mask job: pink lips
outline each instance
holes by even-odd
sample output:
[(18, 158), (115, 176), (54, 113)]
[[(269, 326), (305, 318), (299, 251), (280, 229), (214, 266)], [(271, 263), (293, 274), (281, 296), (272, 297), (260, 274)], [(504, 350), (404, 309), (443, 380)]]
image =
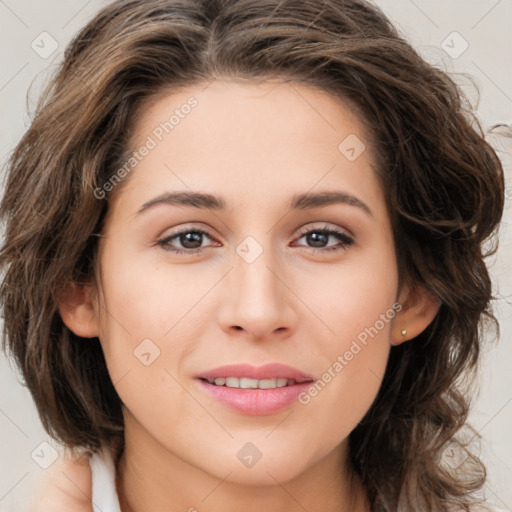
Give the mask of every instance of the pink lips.
[[(305, 391), (315, 379), (311, 376), (289, 366), (275, 363), (257, 367), (243, 364), (229, 365), (222, 366), (202, 373), (196, 376), (196, 381), (202, 390), (217, 401), (239, 412), (249, 415), (266, 415), (275, 413), (287, 407), (295, 401), (300, 393)], [(223, 377), (245, 377), (259, 380), (277, 378), (293, 379), (296, 384), (270, 389), (251, 389), (233, 388), (211, 384), (206, 381)]]

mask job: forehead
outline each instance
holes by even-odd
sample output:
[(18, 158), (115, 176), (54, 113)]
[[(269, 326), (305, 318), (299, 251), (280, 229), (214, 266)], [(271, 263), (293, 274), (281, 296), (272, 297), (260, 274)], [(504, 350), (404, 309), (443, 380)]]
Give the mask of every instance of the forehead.
[[(237, 144), (243, 143), (244, 136), (266, 135), (257, 139), (260, 144), (296, 145), (304, 139), (313, 144), (331, 145), (344, 135), (357, 134), (362, 139), (367, 139), (365, 126), (352, 110), (347, 102), (315, 87), (293, 82), (284, 83), (270, 80), (258, 83), (215, 80), (211, 82), (167, 92), (163, 91), (146, 99), (141, 105), (134, 120), (134, 127), (131, 145), (136, 146), (144, 141), (140, 138), (152, 133), (160, 143), (162, 138), (168, 139), (167, 143), (172, 144), (173, 140), (166, 136), (173, 132), (173, 139), (181, 144), (185, 141), (186, 126), (192, 124), (196, 136), (205, 135), (213, 143), (218, 136), (237, 134)], [(272, 139), (272, 135), (278, 135), (278, 140)], [(180, 132), (184, 135), (181, 139)]]
[(283, 196), (292, 196), (316, 189), (343, 189), (356, 196), (365, 196), (364, 202), (382, 202), (382, 194), (374, 170), (374, 160), (363, 123), (344, 101), (318, 89), (295, 83), (264, 82), (256, 84), (216, 80), (212, 82), (159, 95), (147, 100), (140, 106), (133, 124), (130, 151), (145, 154), (140, 156), (128, 181), (127, 196), (142, 201), (139, 206), (159, 193), (175, 190), (202, 190), (226, 197), (230, 207), (236, 202), (264, 204), (273, 200), (283, 202)]

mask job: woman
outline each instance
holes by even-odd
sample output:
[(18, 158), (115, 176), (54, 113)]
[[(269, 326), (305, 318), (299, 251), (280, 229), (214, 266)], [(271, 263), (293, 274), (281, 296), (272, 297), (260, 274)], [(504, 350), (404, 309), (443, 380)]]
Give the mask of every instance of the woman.
[(46, 91), (32, 125), (13, 154), (1, 210), (7, 234), (0, 256), (6, 273), (0, 290), (5, 318), (5, 343), (22, 369), (46, 429), (67, 448), (89, 450), (63, 479), (55, 465), (50, 501), (81, 499), (84, 510), (278, 510), (475, 510), (486, 473), (463, 430), (468, 411), (463, 383), (478, 363), (481, 325), (494, 319), (490, 310), (491, 284), (481, 249), (497, 228), (503, 209), (503, 173), (500, 161), (465, 108), (461, 93), (447, 75), (423, 61), (376, 7), (361, 0), (292, 2), (131, 0), (107, 5), (77, 36), (67, 50), (62, 67)]

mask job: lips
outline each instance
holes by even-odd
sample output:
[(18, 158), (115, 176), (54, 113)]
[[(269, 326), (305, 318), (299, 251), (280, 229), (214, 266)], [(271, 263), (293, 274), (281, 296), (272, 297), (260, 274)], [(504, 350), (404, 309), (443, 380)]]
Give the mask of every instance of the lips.
[[(198, 374), (195, 379), (200, 390), (216, 402), (245, 415), (270, 415), (281, 411), (297, 403), (297, 397), (307, 389), (313, 381), (313, 377), (295, 368), (281, 364), (275, 363), (257, 367), (244, 364), (226, 365)], [(230, 387), (239, 381), (240, 387)], [(259, 382), (255, 390), (254, 382)]]

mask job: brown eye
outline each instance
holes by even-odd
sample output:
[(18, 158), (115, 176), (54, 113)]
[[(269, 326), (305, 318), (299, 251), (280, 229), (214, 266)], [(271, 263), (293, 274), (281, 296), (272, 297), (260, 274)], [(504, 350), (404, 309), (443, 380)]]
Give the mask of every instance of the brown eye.
[[(345, 233), (331, 228), (325, 227), (321, 229), (311, 229), (300, 236), (299, 240), (304, 238), (310, 248), (328, 251), (335, 250), (345, 249), (354, 244), (354, 239)], [(330, 239), (337, 239), (339, 243), (333, 246), (328, 245)]]
[[(202, 230), (194, 229), (186, 229), (166, 237), (158, 241), (157, 244), (166, 250), (178, 253), (195, 253), (200, 252), (205, 248), (201, 246), (205, 237), (211, 240), (212, 238), (208, 233)], [(178, 247), (175, 246), (179, 243)]]

